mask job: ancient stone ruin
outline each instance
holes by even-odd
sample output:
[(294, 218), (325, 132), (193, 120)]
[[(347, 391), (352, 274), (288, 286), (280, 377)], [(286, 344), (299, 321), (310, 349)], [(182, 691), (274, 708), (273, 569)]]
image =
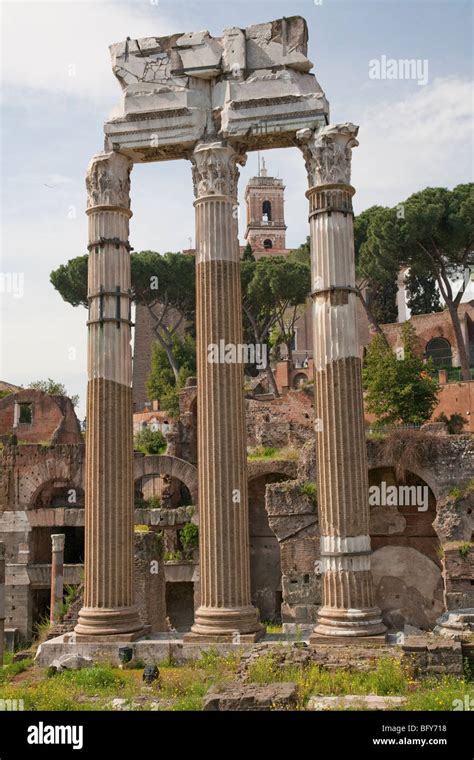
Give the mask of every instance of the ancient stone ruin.
[[(466, 489), (471, 476), (472, 440), (425, 435), (416, 461), (408, 462), (402, 442), (388, 451), (383, 443), (365, 440), (360, 351), (357, 335), (351, 172), (352, 149), (358, 145), (358, 127), (351, 123), (329, 124), (329, 106), (307, 59), (307, 26), (303, 18), (293, 17), (241, 29), (231, 28), (217, 39), (204, 32), (130, 40), (111, 46), (112, 67), (124, 93), (120, 113), (105, 123), (105, 147), (91, 161), (87, 175), (89, 238), (88, 293), (88, 389), (86, 447), (65, 406), (51, 447), (5, 445), (0, 496), (2, 538), (7, 548), (8, 623), (26, 638), (32, 633), (31, 589), (51, 590), (51, 619), (56, 625), (65, 582), (80, 586), (81, 561), (64, 557), (85, 525), (83, 600), (64, 636), (42, 645), (39, 661), (44, 665), (70, 645), (116, 654), (118, 642), (138, 641), (145, 661), (173, 652), (177, 657), (193, 645), (254, 643), (266, 633), (262, 623), (280, 609), (285, 634), (302, 625), (314, 645), (346, 645), (348, 640), (380, 644), (380, 634), (410, 624), (428, 631), (442, 612), (472, 609), (473, 548), (461, 558), (457, 542), (472, 540), (472, 497), (463, 492), (454, 505), (450, 495), (454, 484)], [(300, 389), (273, 403), (244, 398), (241, 362), (209, 361), (209, 347), (243, 343), (237, 213), (239, 169), (250, 151), (298, 146), (307, 170), (312, 263), (311, 285), (315, 382), (313, 401)], [(197, 378), (180, 393), (180, 420), (170, 426), (166, 456), (144, 456), (133, 451), (130, 252), (131, 174), (135, 162), (189, 160), (196, 218)], [(368, 488), (383, 477), (398, 483), (406, 469), (408, 482), (428, 484), (431, 494), (425, 515), (369, 507)], [(162, 546), (156, 533), (133, 533), (136, 524), (163, 531), (163, 543), (175, 548), (177, 530), (192, 518), (199, 524), (199, 549), (193, 561), (164, 567)], [(140, 487), (159, 477), (184, 483), (193, 506), (151, 509), (135, 504)], [(291, 445), (300, 450), (300, 461), (248, 462), (246, 445)], [(192, 585), (191, 619), (166, 621), (174, 600), (167, 586)], [(442, 631), (456, 631), (469, 613), (447, 617)], [(58, 499), (71, 486), (79, 500), (66, 508)], [(144, 638), (149, 632), (169, 635), (171, 644)], [(4, 415), (15, 413), (8, 396), (0, 405)], [(461, 667), (461, 648), (451, 645), (447, 657), (456, 649), (456, 668)], [(426, 646), (411, 650), (428, 661)], [(178, 645), (173, 624), (179, 620), (181, 638)], [(29, 402), (22, 390), (14, 404)], [(263, 583), (254, 582), (265, 562)]]

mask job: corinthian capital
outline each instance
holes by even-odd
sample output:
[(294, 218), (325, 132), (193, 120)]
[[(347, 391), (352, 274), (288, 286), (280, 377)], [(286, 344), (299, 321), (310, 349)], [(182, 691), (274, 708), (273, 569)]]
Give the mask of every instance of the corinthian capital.
[(307, 128), (298, 131), (296, 136), (301, 145), (307, 171), (309, 187), (320, 185), (337, 183), (344, 184), (350, 184), (351, 174), (351, 160), (352, 148), (359, 144), (356, 138), (359, 127), (351, 123), (344, 123), (324, 127), (316, 131)]
[(88, 168), (86, 178), (86, 186), (88, 195), (87, 208), (98, 206), (113, 206), (130, 209), (130, 173), (134, 163), (125, 155), (115, 152), (98, 153), (91, 161)]
[(194, 192), (196, 198), (209, 195), (225, 195), (236, 199), (238, 179), (240, 174), (237, 164), (244, 165), (246, 160), (246, 156), (237, 152), (233, 147), (216, 141), (209, 143), (199, 143), (191, 155)]

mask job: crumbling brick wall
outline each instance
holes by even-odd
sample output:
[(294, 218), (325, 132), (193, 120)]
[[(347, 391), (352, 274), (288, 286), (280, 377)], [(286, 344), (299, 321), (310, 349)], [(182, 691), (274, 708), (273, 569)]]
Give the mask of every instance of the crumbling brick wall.
[[(83, 441), (79, 423), (70, 399), (64, 396), (53, 396), (39, 390), (29, 389), (23, 389), (15, 393), (12, 393), (0, 400), (0, 435), (6, 442), (14, 431), (19, 441), (30, 443), (76, 444)], [(15, 419), (15, 409), (17, 404), (31, 404), (32, 418), (31, 423), (22, 423)]]
[(250, 447), (262, 446), (279, 448), (290, 447), (300, 448), (305, 442), (313, 438), (314, 400), (312, 386), (305, 389), (290, 391), (283, 396), (272, 400), (262, 400), (258, 398), (246, 400), (247, 444)]

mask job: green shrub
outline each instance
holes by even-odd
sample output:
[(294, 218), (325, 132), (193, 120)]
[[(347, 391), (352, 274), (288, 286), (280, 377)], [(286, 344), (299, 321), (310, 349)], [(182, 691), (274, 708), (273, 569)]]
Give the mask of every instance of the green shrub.
[(310, 500), (315, 507), (317, 503), (317, 487), (315, 483), (310, 481), (306, 481), (303, 485), (300, 486), (300, 491), (301, 495), (306, 495)]
[(198, 548), (199, 544), (199, 531), (198, 526), (191, 522), (188, 522), (179, 532), (179, 536), (185, 557), (192, 557), (194, 550)]
[(164, 557), (163, 558), (165, 562), (168, 561), (181, 561), (183, 558), (183, 553), (179, 550), (175, 551), (168, 551), (164, 553)]
[(161, 502), (160, 498), (156, 496), (153, 496), (149, 498), (145, 501), (146, 508), (155, 509), (161, 508)]
[(147, 455), (161, 455), (166, 449), (166, 441), (161, 431), (152, 429), (147, 427), (140, 431), (135, 435), (134, 444), (135, 449)]
[(54, 676), (54, 679), (65, 684), (73, 684), (86, 692), (91, 692), (92, 694), (98, 690), (107, 690), (111, 688), (120, 689), (124, 687), (126, 682), (123, 676), (117, 674), (115, 670), (109, 665), (96, 665), (92, 667), (88, 667), (73, 671), (66, 671)]
[(256, 447), (249, 451), (248, 458), (254, 460), (261, 459), (274, 458), (278, 450), (274, 447)]

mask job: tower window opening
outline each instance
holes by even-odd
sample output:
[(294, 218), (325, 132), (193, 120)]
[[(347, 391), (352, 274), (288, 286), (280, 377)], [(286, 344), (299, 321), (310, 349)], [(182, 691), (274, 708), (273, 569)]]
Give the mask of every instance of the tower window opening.
[(262, 221), (266, 222), (270, 222), (272, 219), (272, 214), (271, 203), (269, 200), (265, 200), (262, 205)]

